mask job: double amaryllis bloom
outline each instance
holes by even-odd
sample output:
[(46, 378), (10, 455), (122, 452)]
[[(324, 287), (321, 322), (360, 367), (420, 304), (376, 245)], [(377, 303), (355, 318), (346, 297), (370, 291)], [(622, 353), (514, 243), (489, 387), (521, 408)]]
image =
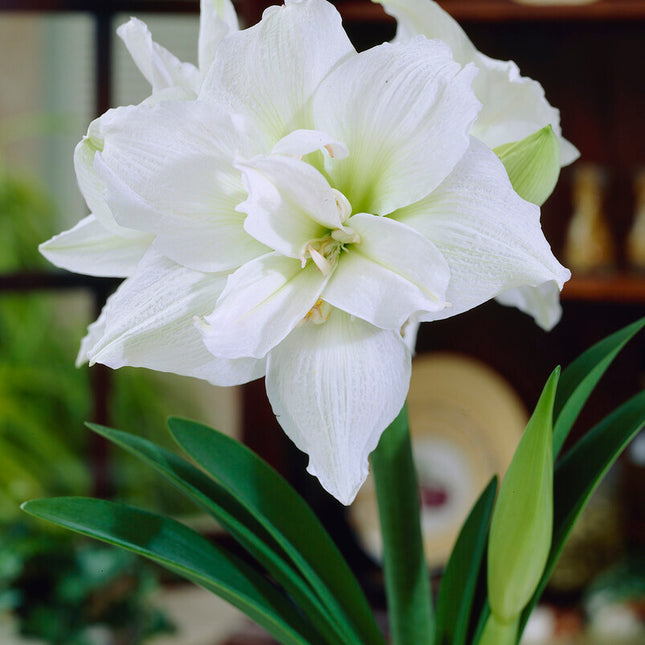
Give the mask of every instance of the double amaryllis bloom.
[(199, 69), (183, 64), (153, 42), (143, 24), (132, 20), (120, 33), (154, 91), (141, 105), (113, 109), (94, 122), (75, 153), (76, 172), (91, 214), (72, 229), (42, 245), (42, 252), (59, 266), (87, 274), (125, 277), (82, 343), (79, 359), (115, 367), (132, 365), (197, 377), (218, 385), (236, 385), (266, 375), (267, 394), (284, 432), (310, 457), (308, 470), (342, 503), (350, 503), (368, 473), (368, 455), (404, 403), (409, 383), (412, 341), (406, 331), (416, 323), (450, 317), (515, 288), (560, 289), (570, 274), (554, 257), (541, 231), (538, 207), (521, 199), (513, 190), (504, 167), (485, 142), (475, 136), (481, 104), (472, 88), (477, 66), (456, 62), (448, 44), (419, 35), (357, 53), (347, 38), (336, 9), (323, 0), (303, 0), (269, 8), (258, 25), (239, 31), (229, 5), (203, 0)]

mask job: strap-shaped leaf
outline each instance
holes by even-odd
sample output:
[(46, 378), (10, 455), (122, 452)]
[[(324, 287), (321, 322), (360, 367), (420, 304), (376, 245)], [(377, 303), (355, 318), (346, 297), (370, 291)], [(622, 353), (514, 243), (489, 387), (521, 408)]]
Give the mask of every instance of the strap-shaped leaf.
[(632, 439), (645, 425), (645, 391), (642, 391), (624, 403), (597, 425), (574, 446), (556, 466), (554, 477), (554, 531), (552, 545), (543, 576), (530, 604), (524, 610), (520, 627), (520, 634), (530, 614), (546, 585), (569, 534), (592, 493), (604, 475)]
[(30, 501), (22, 506), (26, 512), (77, 532), (132, 551), (146, 557), (216, 593), (248, 615), (285, 645), (304, 645), (321, 642), (309, 624), (281, 592), (249, 566), (228, 551), (209, 542), (193, 530), (174, 520), (119, 503), (87, 498), (52, 498)]
[(384, 570), (391, 639), (392, 645), (432, 645), (434, 637), (434, 625), (429, 574), (423, 548), (417, 480), (409, 432), (407, 410), (405, 405), (397, 417), (384, 432), (375, 451), (371, 455), (373, 473), (377, 497), (384, 554)]
[(338, 618), (329, 613), (277, 543), (244, 507), (220, 485), (187, 461), (167, 450), (141, 437), (95, 424), (87, 424), (91, 429), (153, 467), (170, 482), (219, 521), (238, 542), (297, 602), (298, 606), (308, 617), (327, 643), (335, 645), (349, 641)]
[[(384, 645), (385, 641), (362, 590), (341, 554), (312, 510), (291, 486), (269, 465), (239, 442), (205, 425), (184, 419), (172, 418), (167, 423), (177, 443), (248, 511), (286, 553), (315, 591), (328, 611), (342, 621), (346, 631), (365, 645)], [(351, 624), (345, 620), (350, 616)]]
[(471, 624), (471, 612), (478, 580), (485, 580), (481, 574), (484, 561), (484, 555), (490, 521), (497, 488), (497, 478), (495, 475), (481, 494), (462, 527), (444, 572), (437, 600), (436, 619), (436, 645), (465, 645)]
[(556, 459), (578, 415), (592, 391), (615, 357), (629, 340), (645, 326), (645, 317), (644, 317), (595, 344), (579, 357), (562, 373), (558, 387), (554, 409), (553, 453)]

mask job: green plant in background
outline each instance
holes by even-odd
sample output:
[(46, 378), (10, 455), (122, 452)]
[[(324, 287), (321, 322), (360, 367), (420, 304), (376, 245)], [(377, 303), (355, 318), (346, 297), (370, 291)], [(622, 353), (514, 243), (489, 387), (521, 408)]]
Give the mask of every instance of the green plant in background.
[[(70, 369), (69, 356), (82, 325), (61, 324), (54, 297), (36, 293), (8, 294), (0, 294), (0, 521), (16, 517), (18, 504), (25, 491), (33, 493), (55, 490), (77, 494), (89, 490), (90, 476), (85, 460), (78, 457), (86, 452), (86, 437), (78, 429), (80, 419), (87, 415), (90, 398), (87, 372)], [(5, 273), (42, 267), (42, 261), (34, 251), (34, 243), (50, 233), (56, 223), (56, 211), (51, 200), (33, 181), (16, 177), (0, 164), (0, 271)]]
[(70, 539), (68, 535), (51, 532), (36, 532), (24, 524), (15, 523), (0, 534), (0, 610), (12, 610), (18, 618), (21, 635), (57, 645), (92, 645), (97, 642), (97, 634), (108, 629), (115, 643), (134, 645), (144, 642), (149, 636), (172, 631), (172, 626), (161, 611), (155, 609), (149, 601), (151, 595), (158, 587), (158, 574), (149, 566), (142, 566), (142, 562), (129, 553), (111, 548)]

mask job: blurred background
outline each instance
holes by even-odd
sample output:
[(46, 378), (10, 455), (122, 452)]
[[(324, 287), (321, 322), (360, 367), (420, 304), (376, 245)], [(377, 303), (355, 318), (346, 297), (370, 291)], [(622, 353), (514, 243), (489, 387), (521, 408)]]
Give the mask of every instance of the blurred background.
[[(79, 221), (88, 212), (77, 188), (72, 163), (73, 150), (93, 117), (114, 106), (140, 102), (150, 91), (114, 31), (133, 14), (147, 22), (155, 39), (184, 61), (196, 62), (198, 2), (189, 0), (0, 0), (0, 640), (3, 644), (116, 645), (200, 645), (262, 643), (265, 637), (222, 603), (121, 552), (82, 541), (22, 517), (18, 504), (34, 497), (72, 494), (111, 497), (177, 516), (224, 542), (227, 538), (144, 467), (109, 448), (82, 425), (86, 419), (139, 433), (169, 447), (164, 418), (172, 414), (198, 419), (245, 441), (284, 474), (310, 501), (355, 569), (376, 608), (384, 611), (377, 518), (370, 481), (349, 510), (340, 507), (305, 473), (306, 459), (286, 439), (272, 416), (261, 380), (239, 388), (218, 389), (194, 380), (138, 370), (73, 367), (80, 340), (117, 282), (59, 272), (38, 255), (37, 244)], [(446, 0), (440, 3), (458, 19), (478, 48), (491, 57), (516, 60), (523, 74), (541, 81), (550, 102), (561, 109), (563, 134), (581, 150), (581, 159), (563, 172), (558, 188), (543, 208), (543, 226), (556, 254), (575, 274), (563, 293), (563, 319), (548, 335), (522, 314), (491, 302), (459, 317), (421, 328), (409, 401), (428, 559), (436, 582), (465, 512), (493, 472), (503, 473), (544, 381), (556, 363), (565, 365), (594, 342), (645, 313), (645, 0), (556, 1)], [(645, 436), (639, 437), (601, 486), (573, 535), (527, 635), (526, 643), (645, 643)], [(645, 340), (637, 337), (611, 368), (573, 432), (578, 436), (645, 384)], [(359, 50), (392, 38), (394, 22), (368, 0), (337, 1), (347, 30)], [(241, 0), (236, 6), (246, 25), (256, 22), (265, 4), (260, 0)]]

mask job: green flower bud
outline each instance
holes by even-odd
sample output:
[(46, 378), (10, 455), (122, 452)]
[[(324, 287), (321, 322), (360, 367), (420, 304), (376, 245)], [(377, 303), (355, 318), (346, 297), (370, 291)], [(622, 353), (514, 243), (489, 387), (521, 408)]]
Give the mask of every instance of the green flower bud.
[(558, 139), (551, 126), (548, 125), (523, 139), (497, 147), (494, 151), (503, 163), (506, 169), (514, 190), (525, 200), (541, 206), (551, 194), (557, 182), (560, 171), (560, 147)]
[(558, 367), (550, 376), (515, 453), (501, 486), (491, 522), (488, 551), (488, 593), (491, 610), (500, 623), (509, 623), (515, 620), (531, 598), (542, 576), (551, 545), (553, 520), (553, 488), (552, 417), (556, 388), (560, 372)]

